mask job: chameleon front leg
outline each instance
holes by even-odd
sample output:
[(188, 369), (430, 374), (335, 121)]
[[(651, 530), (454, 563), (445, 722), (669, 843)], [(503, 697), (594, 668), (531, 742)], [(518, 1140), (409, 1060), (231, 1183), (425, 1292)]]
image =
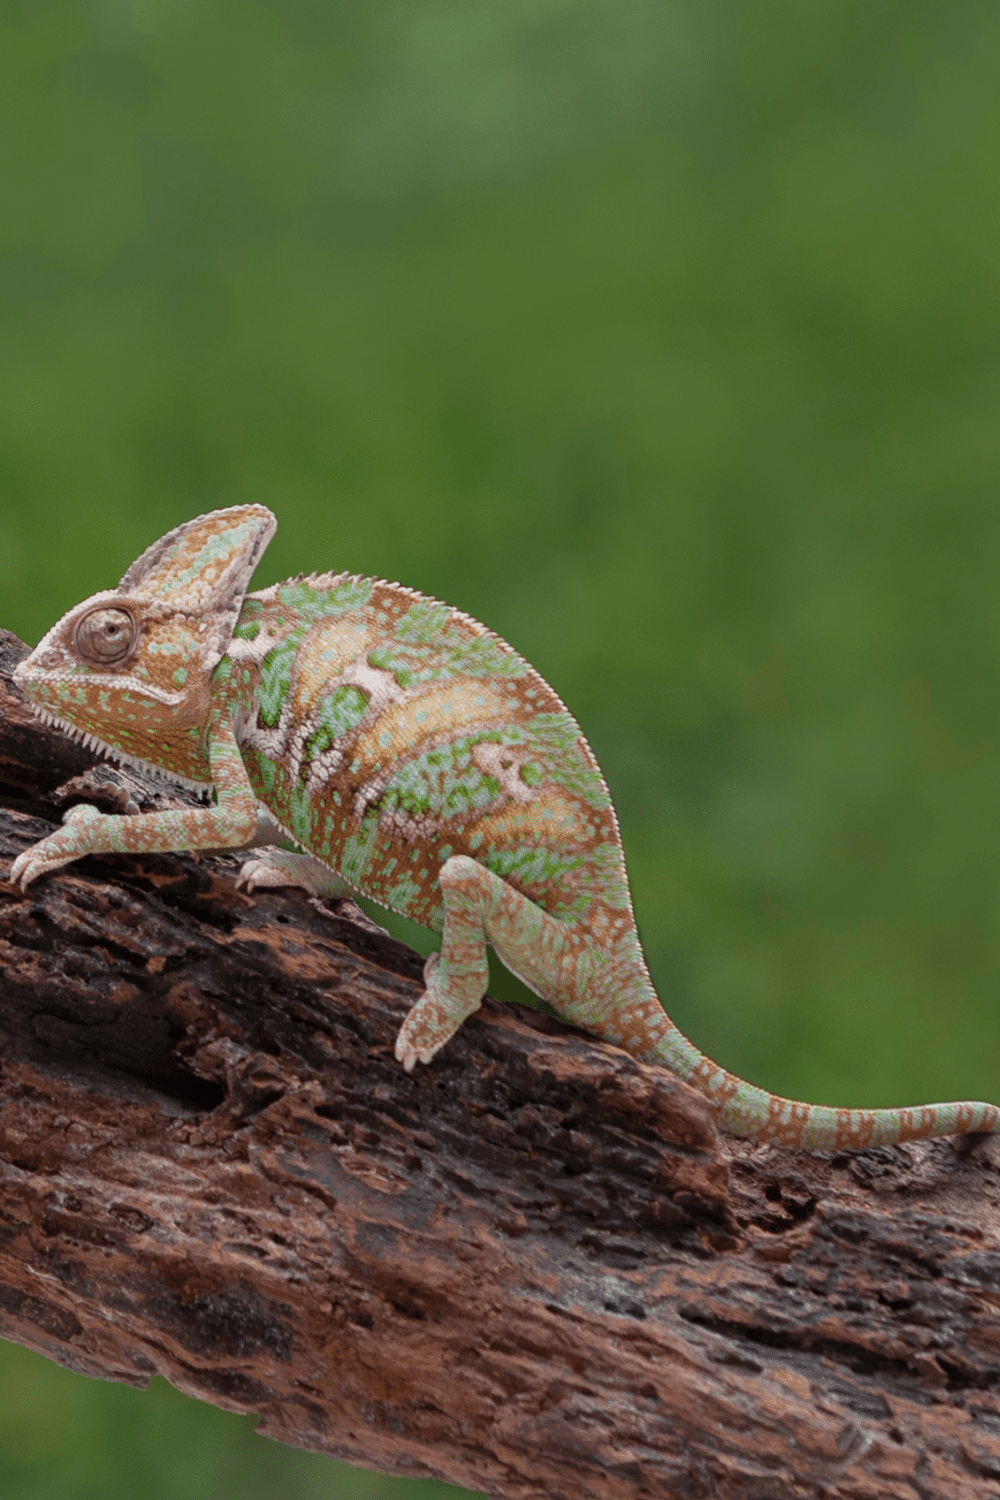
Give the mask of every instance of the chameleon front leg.
[(41, 876), (92, 853), (137, 853), (237, 847), (247, 843), (254, 835), (258, 825), (257, 805), (234, 737), (228, 724), (214, 726), (209, 744), (209, 759), (217, 801), (212, 807), (167, 810), (163, 812), (130, 816), (106, 815), (89, 806), (73, 807), (65, 818), (63, 827), (22, 853), (11, 867), (10, 879), (24, 889)]

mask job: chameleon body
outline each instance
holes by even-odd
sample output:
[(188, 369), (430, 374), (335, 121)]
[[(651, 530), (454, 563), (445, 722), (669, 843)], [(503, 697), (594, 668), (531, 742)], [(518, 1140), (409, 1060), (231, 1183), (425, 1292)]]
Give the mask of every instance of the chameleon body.
[(69, 812), (63, 827), (18, 857), (10, 877), (23, 885), (88, 853), (254, 847), (290, 836), (304, 853), (268, 847), (244, 864), (240, 881), (249, 888), (296, 883), (320, 895), (362, 894), (443, 934), (441, 952), (426, 961), (424, 992), (401, 1026), (395, 1055), (407, 1070), (431, 1059), (481, 1001), (487, 985), (487, 947), (568, 1021), (688, 1081), (707, 1097), (722, 1129), (740, 1136), (811, 1148), (854, 1147), (963, 1132), (1000, 1131), (1000, 1108), (984, 1103), (937, 1104), (908, 1109), (837, 1109), (789, 1101), (742, 1081), (704, 1057), (671, 1022), (652, 987), (636, 931), (615, 813), (598, 765), (578, 726), (551, 688), (511, 647), (467, 615), (398, 585), (345, 573), (302, 577), (247, 595), (250, 576), (277, 523), (269, 510), (253, 504), (215, 512), (180, 526), (149, 548), (114, 589), (94, 596), (67, 613), (16, 671), (16, 680), (42, 716), (122, 762), (138, 762), (214, 795), (209, 806), (134, 816), (111, 816), (83, 806)]

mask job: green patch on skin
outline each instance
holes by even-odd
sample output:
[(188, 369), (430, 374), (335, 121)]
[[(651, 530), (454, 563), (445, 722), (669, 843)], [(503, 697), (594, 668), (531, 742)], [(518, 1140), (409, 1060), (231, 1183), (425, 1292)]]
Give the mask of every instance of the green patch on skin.
[(426, 919), (427, 924), (430, 929), (437, 933), (442, 933), (444, 922), (444, 907), (443, 902), (439, 902), (431, 911)]
[(365, 889), (364, 880), (378, 836), (379, 822), (379, 814), (377, 809), (373, 809), (366, 816), (357, 832), (351, 835), (345, 840), (339, 864), (340, 872), (347, 881), (362, 891)]
[(527, 737), (532, 747), (544, 761), (544, 768), (552, 780), (583, 800), (595, 810), (603, 811), (611, 809), (611, 800), (600, 773), (588, 763), (579, 727), (568, 713), (541, 713), (533, 716), (525, 727)]
[(176, 669), (172, 675), (172, 680), (177, 687), (181, 687), (186, 683), (188, 674), (186, 669), (182, 667)]
[(289, 801), (288, 824), (293, 835), (307, 848), (312, 847), (312, 834), (314, 807), (304, 787), (300, 784), (293, 787)]
[(303, 627), (291, 634), (265, 656), (260, 669), (260, 681), (258, 691), (258, 725), (271, 728), (277, 726), (290, 689), (292, 670), (301, 639), (306, 632)]
[(421, 896), (421, 887), (407, 874), (392, 886), (384, 889), (382, 898), (391, 909), (403, 915), (409, 915), (413, 904), (417, 902)]
[(269, 802), (273, 795), (276, 775), (276, 768), (273, 762), (256, 749), (241, 747), (241, 753), (250, 779), (255, 791), (261, 795), (261, 799)]
[(250, 621), (244, 622), (241, 620), (236, 626), (233, 631), (233, 637), (241, 640), (251, 641), (255, 640), (260, 631), (260, 623), (256, 621)]
[(630, 902), (620, 849), (612, 843), (605, 843), (585, 853), (561, 852), (551, 847), (527, 845), (497, 849), (493, 847), (481, 862), (496, 875), (515, 884), (544, 889), (561, 884), (565, 876), (572, 874), (571, 887), (575, 893), (569, 902), (546, 905), (546, 910), (563, 920), (575, 921), (585, 915), (593, 898), (599, 898), (609, 909), (628, 911)]
[(277, 596), (282, 604), (295, 613), (297, 619), (310, 624), (325, 618), (363, 607), (370, 599), (374, 583), (372, 578), (349, 578), (332, 587), (318, 587), (312, 583), (302, 581), (290, 582), (278, 587)]
[(533, 788), (541, 784), (545, 779), (545, 769), (535, 761), (527, 761), (520, 768), (520, 778), (525, 785)]
[(368, 656), (370, 666), (393, 673), (399, 686), (409, 688), (419, 684), (459, 677), (517, 678), (526, 675), (529, 667), (517, 654), (492, 635), (472, 636), (450, 620), (451, 612), (448, 607), (435, 601), (422, 600), (413, 604), (398, 623), (392, 640), (373, 649)]
[(571, 923), (585, 919), (593, 900), (592, 896), (587, 893), (579, 893), (572, 903), (549, 908), (549, 915), (561, 921)]
[(308, 774), (308, 762), (334, 745), (341, 739), (359, 726), (367, 711), (369, 699), (367, 694), (359, 687), (353, 684), (342, 684), (320, 701), (317, 708), (315, 726), (306, 743), (307, 752), (300, 775), (303, 780)]
[(438, 601), (426, 599), (415, 602), (400, 619), (396, 628), (396, 635), (399, 640), (418, 645), (432, 645), (447, 624), (450, 611), (448, 606)]
[(502, 793), (502, 787), (496, 778), (474, 764), (471, 751), (476, 744), (486, 741), (502, 743), (506, 732), (489, 730), (425, 752), (399, 768), (382, 793), (380, 804), (383, 809), (400, 811), (413, 816), (432, 816), (445, 819), (457, 816), (476, 815), (488, 809)]
[(481, 861), (492, 873), (519, 886), (546, 887), (585, 865), (585, 857), (581, 854), (561, 854), (547, 847), (518, 846), (502, 849), (491, 848)]
[(588, 881), (588, 888), (601, 898), (608, 907), (615, 910), (626, 911), (630, 910), (630, 900), (622, 852), (619, 846), (610, 842), (598, 846), (589, 852), (587, 863), (592, 878)]

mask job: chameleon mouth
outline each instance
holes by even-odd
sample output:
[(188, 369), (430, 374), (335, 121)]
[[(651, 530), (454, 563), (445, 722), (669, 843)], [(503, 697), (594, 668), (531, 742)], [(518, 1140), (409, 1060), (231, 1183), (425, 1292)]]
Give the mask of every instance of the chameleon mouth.
[(85, 731), (68, 721), (59, 718), (48, 710), (29, 700), (30, 706), (36, 716), (49, 726), (53, 727), (66, 734), (77, 742), (83, 744), (86, 748), (104, 752), (110, 750), (108, 746), (91, 733)]
[[(186, 695), (184, 691), (169, 692), (139, 679), (112, 673), (91, 672), (77, 681), (88, 689), (106, 687), (119, 691), (128, 690), (169, 707), (175, 707), (183, 703)], [(27, 658), (15, 668), (13, 679), (29, 697), (33, 707), (39, 707), (29, 693), (28, 683), (32, 689), (47, 683), (66, 686), (66, 676), (57, 671), (28, 670), (31, 658)], [(57, 720), (62, 727), (63, 721)]]

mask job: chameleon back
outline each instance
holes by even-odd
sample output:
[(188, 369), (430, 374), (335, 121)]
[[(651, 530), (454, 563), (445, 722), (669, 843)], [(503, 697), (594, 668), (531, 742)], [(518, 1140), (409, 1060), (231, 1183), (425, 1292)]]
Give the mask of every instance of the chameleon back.
[(253, 789), (292, 837), (372, 899), (438, 931), (444, 914), (436, 878), (451, 854), (468, 854), (557, 918), (586, 925), (609, 940), (634, 927), (615, 813), (598, 766), (577, 724), (548, 685), (513, 649), (469, 616), (396, 584), (342, 574), (294, 580), (246, 597), (227, 655), (215, 671), (216, 692), (239, 700), (237, 737)]

